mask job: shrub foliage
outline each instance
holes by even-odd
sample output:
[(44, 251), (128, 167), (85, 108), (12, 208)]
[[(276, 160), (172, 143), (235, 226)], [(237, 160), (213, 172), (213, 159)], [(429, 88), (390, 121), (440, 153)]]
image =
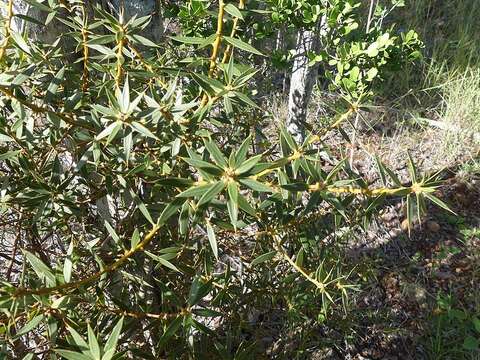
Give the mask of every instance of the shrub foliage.
[[(372, 187), (343, 159), (344, 151), (330, 148), (323, 140), (328, 131), (337, 131), (359, 109), (353, 105), (331, 121), (330, 126), (308, 136), (304, 144), (297, 144), (282, 126), (270, 126), (268, 139), (262, 142), (254, 128), (266, 112), (254, 94), (262, 52), (250, 44), (243, 22), (250, 17), (266, 16), (264, 12), (221, 1), (217, 3), (196, 2), (177, 10), (185, 13), (205, 10), (198, 22), (190, 23), (189, 31), (157, 44), (141, 35), (150, 18), (114, 16), (97, 5), (92, 13), (82, 2), (30, 2), (66, 29), (53, 44), (30, 41), (11, 27), (12, 11), (7, 16), (1, 48), (0, 101), (0, 207), (3, 231), (1, 260), (5, 262), (0, 289), (0, 349), (5, 356), (58, 359), (170, 358), (204, 356), (246, 358), (255, 348), (255, 342), (241, 341), (241, 329), (249, 310), (266, 306), (285, 309), (294, 320), (314, 319), (320, 323), (347, 306), (356, 273), (331, 253), (332, 244), (341, 231), (366, 226), (388, 196), (406, 197), (409, 220), (422, 211), (426, 198), (444, 206), (432, 193), (437, 183), (431, 178), (420, 178), (410, 162), (411, 183), (404, 184), (378, 160), (379, 187)], [(203, 27), (201, 37), (193, 26)]]

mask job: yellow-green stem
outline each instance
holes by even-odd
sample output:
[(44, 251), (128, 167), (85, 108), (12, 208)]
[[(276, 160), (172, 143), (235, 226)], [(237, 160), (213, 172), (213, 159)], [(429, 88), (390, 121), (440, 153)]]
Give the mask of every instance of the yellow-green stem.
[(53, 293), (63, 292), (68, 290), (77, 289), (82, 286), (89, 284), (95, 281), (103, 275), (114, 271), (122, 265), (135, 254), (143, 250), (152, 240), (161, 227), (162, 226), (156, 225), (146, 234), (142, 241), (133, 248), (127, 251), (116, 261), (109, 265), (108, 265), (101, 270), (93, 274), (86, 278), (77, 281), (56, 286), (37, 289), (24, 289), (20, 288), (15, 291), (13, 295), (15, 297), (30, 295), (47, 295)]
[[(229, 44), (226, 49), (222, 60), (222, 64), (225, 64), (229, 59), (229, 57), (233, 49), (233, 45)], [(238, 28), (238, 23), (240, 19), (241, 18), (235, 17), (233, 21), (232, 29), (231, 32), (230, 37), (234, 37)], [(245, 8), (245, 0), (240, 0), (239, 3), (239, 9), (242, 10)]]
[(322, 283), (317, 280), (311, 276), (297, 264), (296, 263), (283, 249), (281, 243), (281, 241), (278, 235), (274, 235), (274, 239), (276, 246), (278, 252), (282, 255), (283, 259), (287, 261), (292, 267), (295, 271), (299, 272), (304, 278), (313, 284), (322, 292), (325, 290), (325, 284)]
[(118, 41), (117, 58), (116, 76), (115, 79), (116, 87), (119, 88), (122, 80), (123, 68), (122, 69), (123, 57), (123, 51), (124, 43), (125, 41), (123, 37)]
[[(214, 43), (212, 45), (212, 53), (210, 58), (210, 62), (208, 76), (211, 77), (213, 76), (215, 71), (217, 59), (221, 43), (223, 31), (223, 24), (224, 12), (225, 4), (223, 0), (219, 0), (219, 5), (218, 16), (216, 36)], [(207, 104), (208, 100), (208, 94), (205, 93), (203, 96), (200, 107), (201, 108)]]
[(1, 47), (0, 48), (0, 61), (2, 60), (7, 48), (9, 44), (11, 31), (11, 23), (13, 16), (13, 0), (9, 0), (7, 7), (7, 20), (6, 24), (4, 41)]

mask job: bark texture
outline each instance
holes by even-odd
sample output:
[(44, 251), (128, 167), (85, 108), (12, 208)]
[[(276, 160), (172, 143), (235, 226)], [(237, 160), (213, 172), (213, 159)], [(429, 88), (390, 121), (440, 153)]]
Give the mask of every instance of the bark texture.
[(287, 128), (298, 143), (302, 143), (305, 138), (305, 125), (309, 102), (315, 81), (318, 70), (318, 65), (309, 66), (308, 54), (311, 52), (318, 53), (320, 46), (320, 25), (315, 29), (311, 30), (301, 29), (298, 31), (294, 61), (292, 69), (289, 96), (287, 124)]

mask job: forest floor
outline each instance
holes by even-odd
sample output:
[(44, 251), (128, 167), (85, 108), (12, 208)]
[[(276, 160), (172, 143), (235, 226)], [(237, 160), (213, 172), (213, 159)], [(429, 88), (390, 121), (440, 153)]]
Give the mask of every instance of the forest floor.
[[(355, 328), (354, 334), (343, 348), (331, 349), (329, 357), (322, 351), (319, 359), (479, 359), (478, 345), (480, 332), (480, 167), (480, 140), (473, 133), (467, 138), (453, 132), (435, 127), (389, 123), (386, 117), (365, 115), (365, 124), (357, 130), (353, 147), (338, 137), (330, 140), (338, 146), (346, 148), (349, 156), (353, 153), (352, 160), (353, 166), (373, 184), (379, 184), (374, 157), (378, 156), (388, 166), (398, 174), (402, 182), (408, 180), (407, 161), (409, 152), (421, 173), (427, 175), (440, 171), (444, 182), (436, 194), (451, 208), (455, 215), (437, 207), (429, 206), (427, 214), (420, 223), (416, 222), (409, 235), (404, 205), (400, 202), (392, 202), (384, 208), (379, 220), (364, 234), (357, 234), (356, 240), (348, 242), (346, 252), (359, 269), (366, 269), (368, 273), (352, 305), (353, 313), (349, 319)], [(354, 129), (350, 129), (349, 135), (352, 142)]]
[[(265, 346), (266, 358), (285, 359), (432, 359), (480, 359), (478, 348), (480, 335), (480, 156), (480, 142), (473, 136), (459, 138), (446, 130), (435, 127), (389, 123), (373, 112), (361, 115), (366, 122), (355, 131), (351, 125), (345, 128), (351, 142), (333, 131), (325, 141), (338, 150), (340, 157), (350, 157), (353, 148), (352, 164), (374, 186), (380, 185), (375, 160), (376, 155), (398, 175), (401, 181), (408, 182), (407, 160), (409, 152), (421, 174), (432, 174), (439, 171), (444, 182), (435, 195), (445, 201), (454, 213), (429, 205), (427, 215), (408, 232), (404, 203), (396, 200), (389, 202), (367, 232), (356, 232), (340, 245), (347, 261), (353, 267), (360, 282), (356, 292), (352, 294), (348, 310), (344, 316), (320, 326), (314, 324), (298, 329), (281, 330), (273, 324), (280, 322), (274, 310), (253, 327), (250, 335)], [(309, 122), (314, 123), (318, 114), (314, 109), (315, 118)]]
[(480, 169), (475, 159), (480, 147), (480, 141), (465, 142), (456, 156), (446, 156), (450, 153), (438, 139), (445, 139), (445, 134), (439, 135), (440, 129), (428, 128), (414, 132), (403, 129), (391, 129), (396, 125), (388, 124), (379, 129), (372, 128), (357, 135), (353, 162), (364, 166), (360, 171), (366, 175), (377, 173), (371, 160), (374, 153), (406, 179), (406, 163), (408, 150), (423, 175), (443, 170), (444, 185), (437, 191), (437, 195), (449, 205), (456, 215), (434, 206), (429, 208), (427, 216), (408, 234), (403, 203), (393, 203), (385, 208), (379, 222), (368, 231), (350, 251), (352, 258), (375, 274), (362, 286), (355, 303), (358, 330), (357, 337), (351, 348), (345, 349), (331, 358), (376, 359), (446, 359), (478, 358), (479, 353), (469, 351), (478, 347), (480, 304)]

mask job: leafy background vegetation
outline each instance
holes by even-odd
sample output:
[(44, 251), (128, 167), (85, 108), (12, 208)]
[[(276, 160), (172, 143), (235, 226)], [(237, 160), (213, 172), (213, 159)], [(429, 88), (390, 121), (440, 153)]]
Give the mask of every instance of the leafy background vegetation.
[[(2, 2), (2, 39), (0, 45), (0, 120), (1, 218), (0, 357), (26, 359), (216, 358), (223, 359), (283, 358), (311, 359), (381, 358), (472, 359), (479, 357), (480, 321), (478, 278), (480, 223), (479, 203), (480, 91), (478, 18), (480, 7), (474, 0), (462, 0), (451, 3), (429, 0), (393, 1), (206, 1), (161, 1), (162, 35), (158, 36), (158, 18), (119, 11), (121, 4), (28, 0), (33, 12), (20, 14), (12, 1)], [(298, 40), (312, 33), (321, 36), (321, 46), (304, 54), (309, 69), (315, 69), (313, 93), (299, 98), (294, 115), (307, 115), (298, 134), (289, 125), (292, 112), (284, 91), (307, 85), (290, 81), (292, 66), (302, 56)]]

